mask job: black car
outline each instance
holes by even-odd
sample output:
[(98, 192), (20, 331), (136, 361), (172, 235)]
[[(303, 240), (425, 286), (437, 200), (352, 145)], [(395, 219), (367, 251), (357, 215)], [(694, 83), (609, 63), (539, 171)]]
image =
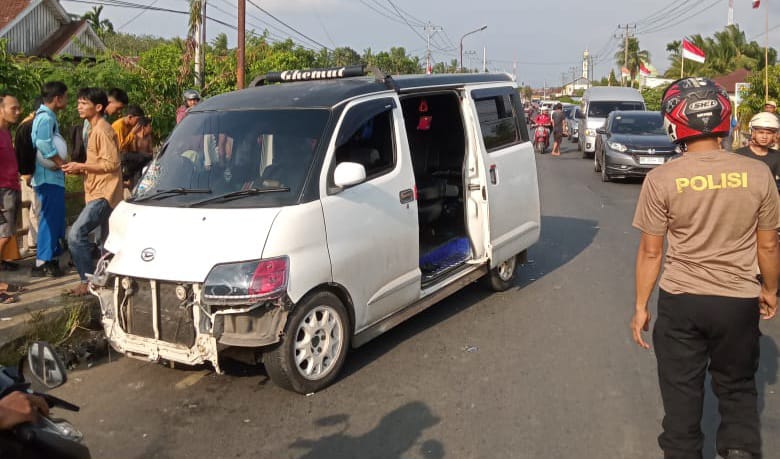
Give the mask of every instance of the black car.
[(604, 182), (619, 178), (642, 177), (650, 170), (676, 157), (680, 152), (676, 145), (671, 142), (664, 129), (662, 116), (659, 112), (641, 111), (615, 111), (610, 113), (603, 127), (597, 130), (596, 147), (594, 158), (594, 168), (596, 172), (600, 172)]

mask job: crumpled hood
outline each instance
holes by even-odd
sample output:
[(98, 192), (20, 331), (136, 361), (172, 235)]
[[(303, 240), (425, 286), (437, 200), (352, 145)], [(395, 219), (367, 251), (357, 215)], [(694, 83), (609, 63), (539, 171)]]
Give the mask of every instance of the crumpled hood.
[(261, 258), (265, 242), (274, 220), (281, 210), (277, 208), (241, 209), (184, 208), (148, 206), (122, 202), (111, 214), (109, 236), (104, 247), (114, 255), (108, 269), (113, 274), (164, 280), (188, 282), (202, 282), (215, 264), (249, 260)]

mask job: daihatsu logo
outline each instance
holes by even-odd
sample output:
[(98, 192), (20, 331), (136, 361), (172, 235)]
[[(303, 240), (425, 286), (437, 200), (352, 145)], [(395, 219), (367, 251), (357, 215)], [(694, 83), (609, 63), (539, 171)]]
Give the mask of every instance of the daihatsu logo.
[(703, 100), (701, 101), (695, 101), (688, 105), (688, 109), (694, 111), (698, 111), (707, 110), (715, 107), (718, 105), (718, 101), (714, 100)]
[(155, 257), (156, 252), (155, 249), (151, 248), (146, 248), (142, 250), (141, 255), (141, 259), (146, 262), (148, 262), (152, 261)]

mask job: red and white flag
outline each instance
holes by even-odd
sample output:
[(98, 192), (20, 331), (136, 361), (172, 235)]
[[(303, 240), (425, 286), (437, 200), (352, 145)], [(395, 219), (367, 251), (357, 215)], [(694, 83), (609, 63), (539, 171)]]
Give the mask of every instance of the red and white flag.
[(705, 55), (704, 51), (685, 39), (682, 39), (682, 57), (691, 60), (701, 63), (705, 63)]
[(759, 8), (760, 6), (760, 0), (752, 0), (752, 8), (755, 9)]
[(646, 77), (651, 75), (651, 71), (645, 66), (644, 62), (640, 62), (639, 69), (640, 75)]

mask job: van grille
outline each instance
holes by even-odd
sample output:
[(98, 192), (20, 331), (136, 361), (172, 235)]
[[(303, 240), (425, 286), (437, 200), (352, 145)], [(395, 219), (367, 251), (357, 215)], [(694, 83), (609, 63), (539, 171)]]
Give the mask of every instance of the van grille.
[[(158, 305), (158, 319), (160, 335), (159, 340), (190, 347), (195, 344), (195, 328), (191, 309), (188, 305), (188, 300), (182, 301), (177, 298), (176, 291), (177, 283), (156, 281), (144, 279), (133, 279), (133, 292), (126, 304), (126, 308), (121, 312), (124, 316), (125, 332), (131, 334), (154, 339), (154, 318), (155, 312), (154, 303)], [(119, 292), (120, 302), (124, 296), (125, 292), (120, 283)], [(155, 293), (152, 287), (154, 283), (158, 289)]]

